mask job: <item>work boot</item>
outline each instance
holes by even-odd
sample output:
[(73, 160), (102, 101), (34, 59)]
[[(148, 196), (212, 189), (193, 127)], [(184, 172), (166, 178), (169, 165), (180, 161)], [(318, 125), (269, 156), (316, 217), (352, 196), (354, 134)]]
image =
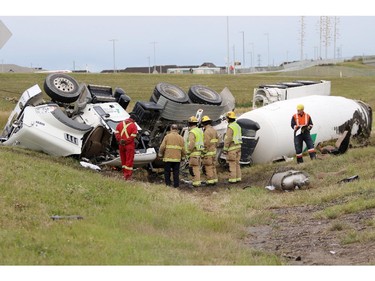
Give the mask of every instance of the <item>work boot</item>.
[(213, 180), (209, 180), (206, 182), (206, 186), (212, 186), (216, 185), (216, 182)]
[(300, 164), (304, 162), (302, 157), (297, 157), (297, 164)]

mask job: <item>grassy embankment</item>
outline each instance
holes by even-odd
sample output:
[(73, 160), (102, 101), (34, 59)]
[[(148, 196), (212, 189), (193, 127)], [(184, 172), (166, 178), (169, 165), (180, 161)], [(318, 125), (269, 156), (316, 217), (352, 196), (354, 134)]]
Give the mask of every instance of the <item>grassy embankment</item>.
[[(273, 193), (266, 190), (264, 186), (274, 170), (279, 167), (296, 165), (283, 163), (259, 165), (244, 169), (243, 173), (254, 178), (254, 187), (245, 189), (220, 189), (213, 193), (189, 192), (168, 189), (162, 185), (148, 183), (141, 180), (130, 183), (82, 168), (77, 161), (67, 158), (58, 158), (18, 148), (0, 147), (0, 165), (1, 185), (0, 206), (2, 213), (0, 220), (0, 265), (165, 265), (171, 264), (182, 265), (266, 265), (281, 264), (281, 260), (275, 256), (248, 248), (242, 241), (247, 236), (246, 227), (269, 223), (273, 217), (271, 208), (307, 205), (327, 206), (315, 216), (330, 219), (338, 219), (341, 215), (375, 207), (374, 190), (374, 140), (372, 136), (369, 147), (350, 150), (344, 155), (327, 159), (317, 164), (305, 161), (304, 170), (311, 175), (311, 189), (288, 193)], [(163, 81), (173, 83), (187, 90), (190, 85), (203, 84), (220, 92), (226, 86), (235, 95), (238, 112), (249, 110), (253, 89), (261, 84), (282, 81), (323, 79), (332, 81), (332, 94), (363, 100), (375, 108), (375, 86), (374, 69), (350, 66), (323, 67), (292, 73), (283, 73), (227, 76), (183, 75), (99, 74), (72, 74), (78, 81), (123, 88), (132, 99), (131, 108), (137, 100), (148, 100), (156, 84)], [(42, 87), (46, 74), (15, 74), (0, 74), (0, 128), (4, 125), (14, 105), (12, 98), (16, 98), (29, 87), (37, 83)], [(347, 233), (344, 243), (350, 243), (375, 240), (373, 227), (359, 234), (342, 224), (340, 232)], [(359, 173), (361, 180), (341, 186), (336, 184), (338, 180)], [(83, 220), (51, 220), (51, 215), (83, 215)], [(340, 177), (318, 177), (317, 175), (329, 171), (340, 171)], [(141, 177), (143, 171), (136, 171), (136, 176)], [(374, 226), (375, 222), (373, 218), (368, 224)]]

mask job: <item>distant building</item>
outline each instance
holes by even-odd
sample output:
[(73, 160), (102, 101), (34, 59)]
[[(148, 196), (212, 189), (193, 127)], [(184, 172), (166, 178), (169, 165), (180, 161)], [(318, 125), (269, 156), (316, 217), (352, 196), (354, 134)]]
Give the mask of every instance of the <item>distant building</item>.
[(222, 73), (222, 70), (225, 70), (225, 67), (218, 67), (211, 63), (206, 62), (199, 66), (186, 66), (175, 68), (169, 68), (166, 73), (177, 74), (218, 74)]
[(167, 71), (168, 74), (189, 74), (193, 73), (193, 68), (186, 68), (181, 67), (177, 68), (168, 68)]
[(220, 74), (221, 72), (221, 68), (219, 67), (197, 67), (199, 68), (193, 69), (193, 74)]
[[(116, 72), (121, 73), (155, 73), (153, 72), (160, 73), (167, 73), (167, 70), (170, 68), (176, 68), (179, 66), (175, 65), (158, 65), (160, 66), (141, 67), (128, 67), (124, 69), (117, 69)], [(113, 69), (109, 69), (111, 70), (104, 70), (100, 72), (102, 73), (112, 73), (114, 72)]]

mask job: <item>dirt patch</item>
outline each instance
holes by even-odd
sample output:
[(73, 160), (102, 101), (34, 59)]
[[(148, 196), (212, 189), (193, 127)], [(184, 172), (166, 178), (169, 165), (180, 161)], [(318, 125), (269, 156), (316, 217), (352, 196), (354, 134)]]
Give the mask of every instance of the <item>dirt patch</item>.
[[(372, 227), (365, 224), (368, 220), (372, 219), (375, 213), (375, 208), (354, 214), (345, 215), (335, 220), (314, 218), (314, 213), (321, 210), (317, 207), (307, 207), (281, 208), (272, 210), (276, 216), (270, 225), (251, 227), (248, 229), (249, 233), (245, 243), (251, 248), (260, 250), (275, 254), (283, 259), (286, 264), (295, 265), (367, 265), (375, 263), (375, 244), (372, 242), (366, 242), (345, 244), (342, 239), (348, 234), (346, 230), (350, 230), (360, 232)], [(345, 229), (339, 229), (339, 225), (345, 225)]]

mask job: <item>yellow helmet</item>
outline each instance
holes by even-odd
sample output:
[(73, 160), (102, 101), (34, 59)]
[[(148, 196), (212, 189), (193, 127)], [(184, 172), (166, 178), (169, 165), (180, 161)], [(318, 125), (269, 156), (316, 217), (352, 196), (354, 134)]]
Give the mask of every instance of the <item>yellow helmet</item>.
[(191, 116), (188, 121), (190, 123), (198, 123), (198, 119), (194, 116)]
[(201, 122), (204, 122), (211, 121), (210, 117), (206, 115), (207, 116), (203, 116), (201, 120)]
[(297, 110), (304, 110), (304, 105), (302, 104), (298, 104), (297, 106)]
[(236, 116), (234, 112), (232, 111), (231, 111), (227, 113), (226, 116), (228, 118), (232, 119), (236, 119)]

